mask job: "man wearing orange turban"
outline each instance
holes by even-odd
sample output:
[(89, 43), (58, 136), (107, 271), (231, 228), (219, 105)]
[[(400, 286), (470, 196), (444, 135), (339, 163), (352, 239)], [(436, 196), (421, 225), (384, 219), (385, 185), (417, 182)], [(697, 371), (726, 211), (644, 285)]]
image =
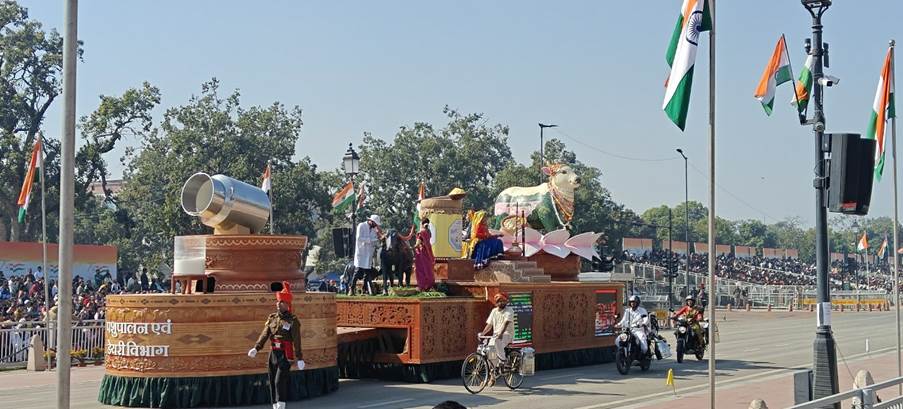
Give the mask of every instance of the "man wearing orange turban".
[(287, 389), (291, 366), (291, 361), (295, 361), (299, 370), (303, 370), (305, 364), (302, 357), (301, 347), (300, 320), (291, 312), (292, 304), (292, 295), (289, 282), (283, 282), (283, 289), (276, 293), (276, 301), (277, 312), (269, 315), (265, 325), (254, 347), (248, 351), (248, 356), (254, 358), (267, 341), (271, 340), (271, 350), (268, 360), (268, 372), (271, 400), (274, 409), (282, 409), (286, 408)]

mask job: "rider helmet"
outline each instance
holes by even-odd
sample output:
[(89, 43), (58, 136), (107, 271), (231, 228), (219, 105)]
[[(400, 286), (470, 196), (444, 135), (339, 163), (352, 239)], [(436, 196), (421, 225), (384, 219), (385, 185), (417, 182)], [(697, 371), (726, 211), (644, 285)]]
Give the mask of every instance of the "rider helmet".
[(695, 302), (695, 298), (693, 296), (689, 295), (685, 297), (685, 302), (687, 301), (691, 301), (691, 300)]
[(628, 302), (637, 302), (638, 304), (640, 303), (640, 299), (639, 296), (635, 295), (631, 295), (628, 300)]

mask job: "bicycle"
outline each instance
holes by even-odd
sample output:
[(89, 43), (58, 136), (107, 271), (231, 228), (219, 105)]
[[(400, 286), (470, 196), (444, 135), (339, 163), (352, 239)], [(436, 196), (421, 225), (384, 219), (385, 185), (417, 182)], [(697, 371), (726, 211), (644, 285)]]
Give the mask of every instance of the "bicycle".
[(509, 389), (514, 390), (522, 385), (524, 378), (521, 368), (523, 359), (520, 348), (506, 347), (507, 364), (500, 367), (496, 366), (490, 358), (490, 354), (495, 354), (495, 348), (489, 345), (490, 336), (478, 335), (479, 344), (476, 352), (469, 354), (464, 360), (461, 371), (462, 382), (469, 393), (474, 394), (480, 393), (486, 386), (493, 385), (499, 375)]

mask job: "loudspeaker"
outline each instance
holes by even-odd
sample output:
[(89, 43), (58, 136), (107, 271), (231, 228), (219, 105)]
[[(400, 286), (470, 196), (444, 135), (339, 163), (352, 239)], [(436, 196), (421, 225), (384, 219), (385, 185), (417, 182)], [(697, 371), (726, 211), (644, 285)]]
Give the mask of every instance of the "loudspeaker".
[(828, 211), (846, 214), (864, 215), (868, 213), (872, 188), (873, 178), (876, 141), (872, 139), (863, 139), (857, 134), (837, 133), (839, 134), (825, 134), (830, 140), (831, 154), (829, 175), (828, 198)]
[(333, 236), (333, 241), (336, 257), (341, 258), (353, 256), (354, 238), (351, 228), (343, 227), (345, 228), (335, 228), (332, 230)]

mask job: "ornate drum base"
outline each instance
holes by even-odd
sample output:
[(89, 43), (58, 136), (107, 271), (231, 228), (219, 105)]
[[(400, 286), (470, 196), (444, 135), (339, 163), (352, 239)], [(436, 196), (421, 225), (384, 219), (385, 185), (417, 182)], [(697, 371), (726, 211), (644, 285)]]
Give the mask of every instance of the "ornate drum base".
[[(269, 398), (269, 387), (266, 380), (268, 345), (253, 359), (246, 355), (260, 334), (267, 316), (276, 309), (273, 293), (266, 293), (169, 295), (165, 294), (107, 296), (106, 359), (106, 374), (99, 397), (103, 403), (127, 406), (172, 407), (214, 406), (265, 403)], [(334, 295), (329, 293), (303, 293), (294, 295), (293, 310), (303, 323), (301, 328), (303, 353), (307, 366), (305, 371), (293, 371), (291, 395), (300, 399), (334, 391), (339, 383), (336, 365), (336, 307)]]

